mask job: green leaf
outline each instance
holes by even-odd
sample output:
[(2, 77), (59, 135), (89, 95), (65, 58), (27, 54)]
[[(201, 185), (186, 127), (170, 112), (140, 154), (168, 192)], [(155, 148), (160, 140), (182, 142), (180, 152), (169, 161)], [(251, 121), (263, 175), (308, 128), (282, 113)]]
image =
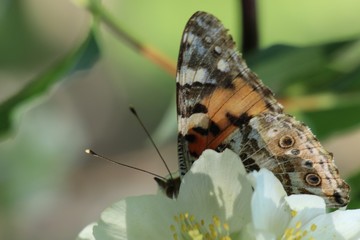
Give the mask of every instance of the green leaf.
[[(264, 82), (274, 90), (279, 96), (284, 97), (294, 94), (303, 95), (320, 91), (339, 90), (337, 85), (345, 79), (352, 80), (359, 76), (357, 69), (360, 67), (360, 60), (351, 62), (354, 65), (352, 69), (342, 69), (345, 67), (337, 63), (348, 58), (346, 54), (342, 54), (342, 52), (353, 52), (360, 49), (357, 38), (353, 40), (331, 43), (316, 46), (302, 47), (297, 47), (282, 45), (276, 45), (260, 51), (249, 56), (246, 56), (248, 64), (253, 71), (257, 73)], [(349, 88), (345, 88), (342, 90), (349, 90)], [(356, 82), (360, 82), (358, 78)], [(292, 90), (297, 89), (297, 92)]]
[(79, 47), (77, 47), (69, 53), (62, 59), (57, 62), (51, 67), (24, 86), (21, 90), (11, 97), (0, 104), (0, 137), (3, 137), (10, 132), (13, 126), (13, 121), (12, 117), (15, 110), (21, 105), (43, 94), (51, 88), (54, 84), (73, 72), (89, 68), (98, 58), (99, 54), (99, 50), (92, 31), (91, 31), (88, 36)]
[(322, 139), (339, 132), (348, 130), (359, 126), (360, 101), (356, 101), (353, 106), (347, 106), (329, 109), (328, 110), (307, 112), (303, 114), (309, 121), (307, 121), (311, 126), (318, 138)]
[(360, 178), (360, 173), (358, 173), (348, 179), (347, 181), (348, 183), (351, 187), (350, 196), (350, 202), (348, 206), (349, 209), (359, 209), (360, 207), (360, 184), (359, 186)]
[[(294, 110), (296, 115), (299, 114), (299, 118), (305, 117), (308, 123), (319, 138), (327, 137), (337, 132), (348, 130), (359, 125), (360, 97), (360, 59), (353, 56), (360, 51), (360, 44), (358, 39), (351, 40), (306, 47), (294, 47), (282, 45), (276, 45), (260, 51), (248, 57), (248, 61), (249, 65), (270, 88), (276, 93), (276, 97), (288, 102), (295, 98), (300, 99), (312, 96), (315, 102), (309, 102), (311, 109), (301, 108)], [(325, 100), (322, 96), (328, 96)]]

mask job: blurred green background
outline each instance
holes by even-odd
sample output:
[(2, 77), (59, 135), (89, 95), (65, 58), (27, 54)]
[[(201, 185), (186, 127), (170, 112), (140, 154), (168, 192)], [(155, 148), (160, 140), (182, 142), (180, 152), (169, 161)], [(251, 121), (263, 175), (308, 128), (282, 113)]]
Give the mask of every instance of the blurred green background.
[[(92, 45), (87, 46), (80, 64), (69, 74), (58, 74), (61, 59), (76, 51), (89, 33), (93, 21), (86, 9), (67, 0), (1, 0), (0, 5), (0, 103), (0, 120), (2, 135), (0, 146), (0, 239), (73, 239), (86, 224), (97, 219), (104, 208), (126, 196), (156, 192), (156, 185), (150, 176), (94, 159), (83, 152), (89, 147), (113, 159), (163, 175), (167, 174), (154, 149), (149, 145), (144, 132), (127, 109), (130, 104), (135, 107), (146, 125), (153, 134), (160, 149), (173, 171), (177, 170), (176, 143), (175, 78), (132, 49), (102, 24), (94, 30)], [(309, 1), (261, 0), (257, 2), (260, 42), (260, 51), (245, 57), (249, 65), (289, 108), (290, 112), (307, 123), (319, 137), (327, 148), (333, 152), (341, 173), (347, 178), (357, 173), (360, 168), (359, 130), (360, 114), (360, 2), (355, 0), (332, 1), (326, 0)], [(181, 35), (186, 22), (193, 13), (199, 10), (207, 11), (218, 17), (231, 32), (239, 46), (241, 42), (241, 12), (240, 1), (202, 1), (186, 0), (176, 1), (104, 0), (103, 4), (122, 26), (140, 41), (153, 46), (176, 62)], [(42, 86), (46, 90), (34, 98), (25, 97), (21, 101), (6, 101), (30, 83), (48, 78), (46, 87), (41, 84), (33, 88), (36, 93)], [(92, 65), (83, 61), (99, 54), (99, 59)], [(7, 114), (11, 117), (12, 129), (6, 124)], [(309, 96), (315, 97), (315, 103), (309, 100)], [(354, 193), (360, 195), (355, 188)]]

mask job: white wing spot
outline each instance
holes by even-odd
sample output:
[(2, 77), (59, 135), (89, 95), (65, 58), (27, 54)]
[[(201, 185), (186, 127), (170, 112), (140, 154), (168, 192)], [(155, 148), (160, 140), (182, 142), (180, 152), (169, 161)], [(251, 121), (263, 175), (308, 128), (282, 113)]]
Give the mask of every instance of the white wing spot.
[(205, 83), (208, 77), (208, 72), (205, 68), (201, 68), (197, 70), (195, 74), (194, 81), (196, 82)]
[(185, 66), (182, 67), (182, 71), (184, 74), (184, 78), (182, 82), (184, 86), (186, 84), (191, 84), (194, 77), (196, 71), (190, 68), (188, 68)]
[(192, 43), (195, 37), (194, 34), (190, 33), (189, 33), (185, 35), (187, 36), (187, 41), (190, 45)]
[(183, 38), (182, 42), (184, 43), (187, 39), (188, 33), (186, 32), (184, 32)]
[(192, 114), (189, 118), (184, 118), (180, 116), (178, 116), (178, 120), (179, 126), (183, 126), (179, 129), (182, 134), (185, 135), (187, 134), (189, 129), (196, 127), (200, 127), (206, 129), (209, 127), (209, 118), (207, 114), (201, 113), (194, 113), (196, 114)]
[(222, 71), (223, 72), (229, 72), (230, 70), (229, 64), (223, 59), (220, 59), (217, 65), (218, 70)]
[(276, 128), (272, 128), (268, 130), (267, 135), (268, 138), (273, 138), (277, 136), (278, 134), (278, 130)]
[(181, 69), (181, 72), (185, 73), (183, 78), (182, 81), (178, 81), (182, 84), (181, 85), (189, 84), (193, 84), (195, 82), (203, 83), (203, 84), (207, 83), (211, 83), (216, 84), (216, 81), (214, 81), (210, 79), (208, 79), (209, 75), (208, 71), (204, 68), (200, 68), (195, 70), (190, 68), (188, 68), (185, 66), (184, 65)]
[(211, 37), (207, 36), (206, 36), (204, 40), (208, 43), (210, 44), (212, 41)]
[(215, 46), (214, 51), (218, 54), (220, 55), (222, 52), (222, 51), (221, 47), (217, 46)]

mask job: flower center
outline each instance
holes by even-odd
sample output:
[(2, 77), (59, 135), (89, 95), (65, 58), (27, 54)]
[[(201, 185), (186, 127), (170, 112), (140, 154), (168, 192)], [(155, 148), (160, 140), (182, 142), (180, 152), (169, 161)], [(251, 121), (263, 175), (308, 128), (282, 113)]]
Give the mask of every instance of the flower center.
[(189, 215), (189, 213), (181, 213), (178, 215), (174, 216), (175, 225), (170, 225), (170, 228), (173, 233), (173, 239), (176, 240), (231, 240), (229, 233), (229, 227), (227, 223), (222, 223), (220, 219), (217, 216), (213, 216), (212, 222), (207, 227), (204, 220), (198, 221), (193, 215)]
[[(302, 226), (302, 222), (300, 221), (298, 221), (295, 225), (294, 227), (290, 227), (286, 229), (281, 239), (288, 240), (298, 240), (305, 239), (314, 240), (316, 239), (310, 236), (309, 235), (317, 229), (317, 225), (316, 224), (312, 224), (309, 229), (305, 229), (301, 228)], [(291, 216), (294, 217), (298, 214), (297, 213), (296, 211), (291, 211)]]

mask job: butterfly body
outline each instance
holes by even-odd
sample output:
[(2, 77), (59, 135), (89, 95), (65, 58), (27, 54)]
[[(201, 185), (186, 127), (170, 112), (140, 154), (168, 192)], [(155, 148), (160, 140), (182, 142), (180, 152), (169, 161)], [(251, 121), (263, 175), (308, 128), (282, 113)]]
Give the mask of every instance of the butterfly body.
[(283, 107), (276, 100), (273, 94), (247, 66), (241, 55), (237, 50), (231, 36), (216, 17), (204, 12), (197, 12), (190, 19), (185, 28), (181, 42), (176, 79), (177, 85), (178, 139), (179, 171), (183, 177), (205, 149), (213, 149), (221, 153), (226, 147), (238, 154), (248, 171), (257, 170), (264, 168), (270, 169), (282, 183), (288, 194), (310, 193), (323, 197), (329, 207), (338, 207), (346, 205), (349, 200), (349, 186), (340, 178), (331, 153), (327, 152), (305, 124), (298, 121), (293, 117), (283, 113)]

